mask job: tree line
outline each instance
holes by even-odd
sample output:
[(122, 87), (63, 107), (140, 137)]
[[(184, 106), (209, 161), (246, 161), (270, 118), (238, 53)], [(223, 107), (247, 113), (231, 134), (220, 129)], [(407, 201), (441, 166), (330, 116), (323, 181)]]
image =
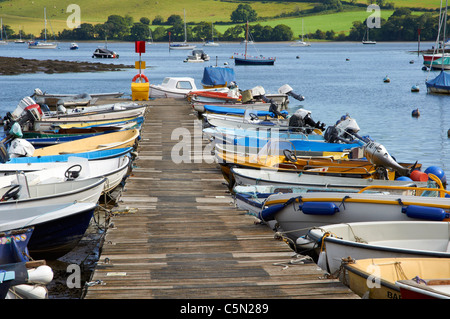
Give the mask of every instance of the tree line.
[[(411, 10), (407, 8), (400, 8), (395, 10), (391, 16), (387, 20), (383, 18), (380, 19), (381, 28), (374, 28), (370, 29), (370, 39), (378, 41), (417, 41), (419, 33), (421, 41), (435, 41), (438, 34), (439, 19), (438, 15), (428, 12), (418, 15), (413, 15)], [(339, 41), (362, 41), (367, 31), (367, 27), (366, 20), (362, 21), (354, 21), (348, 35), (341, 33), (336, 33), (332, 30), (326, 31), (317, 30), (306, 35), (311, 39), (319, 39)], [(449, 31), (450, 23), (447, 23), (447, 29)]]
[[(165, 20), (159, 14), (151, 21), (146, 16), (135, 22), (131, 16), (110, 15), (105, 23), (93, 25), (89, 23), (82, 23), (79, 28), (64, 29), (53, 36), (57, 40), (79, 41), (84, 40), (109, 40), (128, 41), (147, 40), (151, 37), (154, 42), (168, 42), (170, 33), (170, 41), (184, 41), (184, 22), (181, 16), (173, 14)], [(435, 41), (438, 30), (438, 16), (432, 12), (426, 12), (421, 15), (413, 15), (411, 10), (407, 8), (401, 8), (395, 10), (388, 20), (381, 18), (381, 28), (370, 29), (370, 38), (377, 41), (417, 41), (419, 29), (421, 33), (421, 41)], [(237, 24), (231, 26), (223, 33), (219, 32), (211, 22), (187, 23), (187, 37), (189, 41), (201, 41), (210, 40), (213, 33), (215, 40), (228, 41), (239, 41), (245, 38), (245, 22), (257, 21), (258, 17), (256, 13), (249, 4), (239, 4), (231, 16), (232, 21)], [(294, 34), (291, 28), (283, 24), (273, 27), (259, 23), (248, 26), (254, 41), (290, 41), (300, 36)], [(367, 31), (366, 21), (354, 21), (348, 35), (343, 32), (337, 33), (333, 30), (323, 31), (318, 29), (314, 32), (306, 34), (306, 38), (313, 39), (339, 41), (361, 41)], [(328, 9), (335, 6), (340, 7), (340, 0), (322, 0), (322, 5)], [(18, 38), (19, 34), (14, 32), (8, 25), (4, 26), (4, 31), (9, 39)], [(22, 38), (31, 39), (34, 35), (21, 33)], [(376, 0), (380, 4), (384, 4), (386, 0)], [(41, 30), (40, 38), (44, 37), (44, 30)]]

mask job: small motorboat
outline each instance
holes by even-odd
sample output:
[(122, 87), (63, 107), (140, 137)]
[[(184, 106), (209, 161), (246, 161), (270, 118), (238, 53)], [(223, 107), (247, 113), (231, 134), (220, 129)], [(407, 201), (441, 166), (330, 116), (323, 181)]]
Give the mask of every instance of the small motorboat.
[[(102, 134), (68, 142), (45, 147), (37, 149), (33, 152), (32, 156), (36, 157), (41, 156), (72, 154), (95, 151), (107, 150), (120, 148), (133, 147), (135, 144), (139, 136), (139, 130), (134, 129), (128, 130)], [(13, 140), (11, 146), (13, 148), (15, 140)]]
[(0, 187), (5, 187), (17, 184), (22, 180), (26, 180), (27, 185), (32, 185), (48, 183), (63, 182), (67, 180), (81, 180), (106, 176), (107, 180), (105, 184), (104, 193), (108, 192), (114, 189), (126, 176), (130, 167), (131, 161), (130, 156), (123, 156), (107, 159), (90, 161), (85, 158), (74, 156), (63, 162), (33, 163), (21, 163), (13, 164), (5, 163), (0, 166)]
[(203, 50), (199, 49), (194, 49), (191, 54), (187, 56), (187, 57), (184, 61), (184, 62), (188, 62), (195, 63), (209, 61), (210, 59), (209, 55), (204, 52)]
[(197, 90), (195, 83), (193, 78), (187, 77), (165, 77), (161, 84), (149, 84), (149, 98), (177, 98), (182, 99), (186, 98), (187, 94), (193, 90)]
[(319, 192), (302, 194), (298, 196), (294, 194), (274, 194), (268, 197), (264, 204), (265, 208), (259, 215), (259, 219), (265, 221), (276, 220), (279, 226), (289, 239), (296, 242), (299, 237), (306, 235), (311, 228), (318, 227), (325, 225), (355, 222), (388, 221), (427, 221), (444, 222), (450, 220), (450, 213), (447, 209), (450, 205), (450, 198), (442, 196), (448, 192), (442, 188), (417, 188), (386, 186), (385, 188), (388, 193), (390, 189), (404, 189), (407, 194), (395, 194), (387, 193), (382, 195), (378, 194), (366, 193), (365, 190), (375, 190), (378, 186), (374, 186), (362, 190), (357, 193), (344, 192), (328, 193)]
[(377, 222), (366, 222), (324, 225), (310, 229), (305, 236), (297, 240), (298, 244), (304, 245), (309, 240), (313, 245), (317, 255), (322, 257), (324, 261), (317, 264), (326, 265), (324, 270), (332, 274), (338, 272), (342, 265), (342, 260), (350, 256), (354, 259), (379, 258), (402, 257), (445, 258), (450, 258), (450, 253), (447, 248), (450, 237), (450, 224), (446, 222), (422, 221), (381, 221)]
[[(372, 258), (356, 260), (352, 258), (343, 266), (348, 277), (347, 281), (350, 289), (360, 296), (366, 299), (403, 299), (403, 295), (398, 284), (407, 280), (426, 283), (432, 280), (439, 285), (439, 279), (445, 279), (440, 281), (444, 287), (435, 287), (443, 289), (439, 292), (435, 288), (434, 298), (438, 296), (442, 299), (449, 299), (448, 286), (448, 278), (450, 278), (450, 258), (401, 258), (393, 257), (391, 258)], [(430, 290), (427, 284), (421, 287), (427, 287), (423, 291)]]
[(94, 52), (92, 56), (92, 58), (108, 58), (110, 59), (119, 58), (119, 54), (118, 54), (114, 51), (104, 48), (97, 48)]
[(79, 49), (79, 47), (77, 43), (71, 43), (70, 48), (70, 50), (75, 50)]
[(11, 207), (0, 212), (0, 232), (14, 230), (31, 227), (35, 228), (28, 244), (28, 249), (33, 259), (56, 259), (68, 253), (77, 245), (84, 235), (96, 208), (98, 204), (91, 202), (75, 202), (60, 204), (37, 204), (27, 207), (20, 207), (12, 204)]

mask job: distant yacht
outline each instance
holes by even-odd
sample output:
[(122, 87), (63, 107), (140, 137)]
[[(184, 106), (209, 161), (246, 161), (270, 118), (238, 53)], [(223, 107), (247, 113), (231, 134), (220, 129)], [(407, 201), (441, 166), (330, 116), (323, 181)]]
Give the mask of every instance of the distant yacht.
[(47, 28), (46, 9), (44, 6), (44, 41), (42, 42), (40, 41), (36, 41), (29, 43), (28, 48), (31, 49), (56, 49), (57, 47), (57, 43), (55, 43), (47, 42)]
[[(1, 27), (0, 32), (0, 45), (7, 45), (8, 43), (7, 41), (3, 40), (3, 25), (1, 17), (0, 20), (0, 29)], [(5, 35), (6, 37), (6, 34)]]
[(301, 40), (298, 40), (290, 44), (290, 46), (297, 47), (308, 47), (312, 45), (308, 42), (305, 42), (303, 38), (304, 35), (303, 30), (303, 18), (302, 20), (302, 31)]

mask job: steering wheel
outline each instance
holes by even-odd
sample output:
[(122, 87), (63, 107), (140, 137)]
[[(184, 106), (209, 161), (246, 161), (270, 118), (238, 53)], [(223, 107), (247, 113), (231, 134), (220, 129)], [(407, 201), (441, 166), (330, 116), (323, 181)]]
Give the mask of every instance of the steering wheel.
[(18, 194), (21, 188), (21, 185), (15, 185), (7, 191), (2, 197), (0, 200), (0, 202), (6, 201), (12, 198), (15, 199), (19, 198), (18, 197)]
[[(72, 180), (78, 178), (82, 169), (82, 166), (78, 164), (76, 164), (70, 167), (65, 171), (64, 175), (68, 180)], [(76, 170), (71, 170), (75, 168), (79, 168)]]
[(294, 152), (288, 149), (284, 149), (283, 152), (284, 155), (288, 161), (293, 162), (295, 163), (298, 160), (296, 154), (295, 156)]
[(258, 120), (259, 119), (257, 115), (254, 113), (249, 113), (250, 119), (253, 120)]

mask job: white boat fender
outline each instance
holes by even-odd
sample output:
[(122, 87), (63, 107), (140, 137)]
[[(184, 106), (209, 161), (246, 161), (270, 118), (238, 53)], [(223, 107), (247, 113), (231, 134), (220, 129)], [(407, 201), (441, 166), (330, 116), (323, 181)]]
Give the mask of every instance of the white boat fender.
[(333, 203), (331, 202), (306, 202), (299, 206), (299, 207), (302, 211), (304, 214), (313, 215), (333, 215), (341, 210)]
[(406, 214), (410, 218), (420, 219), (432, 221), (442, 221), (446, 219), (450, 218), (450, 214), (445, 211), (445, 210), (441, 208), (431, 207), (427, 207), (415, 205), (411, 205), (407, 206), (402, 206), (402, 213)]
[(17, 285), (12, 287), (11, 290), (13, 290), (15, 294), (16, 294), (25, 299), (47, 299), (48, 297), (48, 292), (47, 288), (39, 285), (32, 285), (20, 284), (22, 285)]
[(42, 265), (38, 267), (33, 269), (28, 270), (28, 281), (29, 283), (40, 284), (49, 284), (53, 279), (53, 273), (52, 268), (47, 265)]

